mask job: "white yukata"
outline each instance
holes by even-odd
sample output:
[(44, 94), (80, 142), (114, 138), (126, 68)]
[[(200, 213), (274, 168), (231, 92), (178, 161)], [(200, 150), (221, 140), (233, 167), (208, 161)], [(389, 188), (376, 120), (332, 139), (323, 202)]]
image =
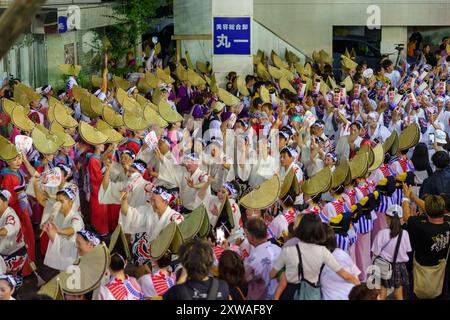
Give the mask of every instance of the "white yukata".
[(172, 222), (174, 222), (178, 224), (185, 220), (182, 215), (168, 206), (160, 218), (150, 205), (143, 205), (136, 208), (129, 206), (127, 214), (125, 215), (121, 212), (123, 227), (130, 231), (131, 234), (143, 233), (147, 233), (150, 242), (154, 240), (164, 228)]
[[(283, 183), (285, 178), (288, 174), (290, 170), (294, 170), (294, 172), (297, 178), (299, 185), (303, 182), (304, 177), (303, 172), (299, 165), (297, 163), (293, 162), (286, 170), (284, 167), (281, 167), (280, 172), (280, 180), (281, 186)], [(296, 205), (303, 204), (303, 195), (301, 192), (296, 198), (294, 204)]]
[(256, 165), (252, 169), (251, 174), (249, 178), (249, 185), (253, 188), (260, 185), (265, 181), (273, 177), (277, 173), (279, 172), (280, 168), (279, 161), (274, 157), (269, 155), (265, 158), (259, 157)]
[(54, 217), (53, 222), (59, 229), (73, 228), (74, 232), (72, 236), (68, 237), (57, 234), (56, 235), (54, 240), (49, 240), (48, 246), (44, 261), (44, 264), (52, 268), (62, 271), (67, 269), (78, 257), (76, 245), (76, 234), (84, 228), (84, 224), (80, 215), (73, 205), (71, 210), (66, 217), (60, 212)]
[[(76, 196), (74, 200), (72, 205), (74, 210), (81, 215), (80, 199), (79, 194), (78, 187), (74, 184), (70, 182), (66, 182), (62, 188), (54, 187), (56, 188), (43, 187), (43, 191), (46, 191), (48, 195), (56, 196), (57, 192), (63, 189), (68, 188), (75, 191)], [(48, 198), (46, 201), (41, 222), (41, 226), (48, 221), (52, 213), (53, 207), (57, 201), (52, 198)], [(30, 182), (27, 187), (26, 193), (30, 196), (36, 198), (35, 194), (34, 185)]]
[[(218, 216), (220, 213), (219, 211), (222, 205), (218, 197), (207, 193), (203, 200), (203, 204), (204, 204), (207, 212), (209, 221), (212, 226), (215, 227), (217, 222)], [(230, 232), (230, 237), (234, 233), (238, 231), (242, 226), (241, 213), (239, 207), (234, 199), (227, 199), (230, 203), (231, 208), (233, 216), (234, 224), (234, 228)]]
[(384, 143), (386, 140), (391, 134), (391, 133), (384, 125), (378, 124), (377, 125), (377, 126), (373, 132), (370, 127), (368, 128), (367, 129), (368, 137), (369, 135), (371, 141), (373, 141), (377, 140), (379, 144), (380, 143)]
[(281, 248), (268, 241), (253, 248), (248, 258), (244, 260), (245, 271), (245, 277), (248, 282), (248, 291), (247, 300), (272, 300), (279, 280), (270, 278), (270, 273), (274, 266), (276, 260), (281, 252)]
[[(99, 203), (107, 205), (116, 204), (121, 204), (120, 198), (122, 190), (128, 190), (128, 202), (131, 207), (137, 207), (146, 205), (149, 194), (153, 188), (146, 186), (152, 184), (143, 178), (141, 174), (135, 172), (135, 175), (124, 181), (124, 180), (116, 182), (110, 182), (106, 190), (105, 191), (102, 185), (99, 190)], [(122, 227), (124, 233), (132, 233), (126, 227), (124, 221), (124, 216), (119, 214), (119, 223)]]
[[(197, 196), (199, 189), (203, 185), (207, 182), (209, 177), (207, 172), (204, 171), (199, 168), (191, 175), (187, 170), (182, 167), (177, 167), (177, 185), (179, 188), (179, 197), (181, 200), (183, 207), (191, 211), (197, 208), (201, 204), (201, 200)], [(186, 178), (191, 179), (194, 184), (194, 188), (190, 187), (187, 183)]]
[(159, 163), (158, 177), (156, 178), (154, 182), (156, 186), (161, 186), (170, 189), (177, 187), (177, 173), (180, 169), (180, 167), (176, 165), (176, 163), (171, 152), (167, 152), (163, 157), (162, 161), (158, 158), (157, 162)]
[(14, 259), (18, 266), (11, 266), (10, 263), (6, 264), (2, 256), (6, 259), (7, 257), (16, 253), (20, 249), (25, 247), (24, 237), (21, 231), (21, 225), (20, 220), (17, 215), (13, 208), (8, 207), (4, 213), (0, 217), (0, 229), (4, 228), (8, 231), (6, 237), (0, 237), (0, 274), (8, 272), (14, 272), (20, 270), (8, 270), (12, 267), (14, 269), (21, 269), (21, 268), (25, 262), (25, 258), (23, 255), (19, 255)]

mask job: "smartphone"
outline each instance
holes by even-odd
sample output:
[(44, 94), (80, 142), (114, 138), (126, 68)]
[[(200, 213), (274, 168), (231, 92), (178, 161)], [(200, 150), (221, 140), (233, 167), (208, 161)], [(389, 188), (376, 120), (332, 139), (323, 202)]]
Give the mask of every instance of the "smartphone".
[(434, 133), (430, 133), (429, 136), (429, 140), (431, 144), (434, 144), (435, 142), (435, 135)]

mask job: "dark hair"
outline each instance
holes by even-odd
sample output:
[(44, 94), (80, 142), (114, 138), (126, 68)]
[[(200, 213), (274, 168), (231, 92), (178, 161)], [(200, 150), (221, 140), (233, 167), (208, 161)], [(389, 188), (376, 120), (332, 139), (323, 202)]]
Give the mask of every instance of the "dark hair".
[[(290, 149), (284, 148), (280, 151), (280, 155), (285, 154), (286, 154), (291, 158), (293, 158), (293, 156), (289, 150)], [(287, 138), (286, 140), (288, 140)]]
[(360, 122), (353, 122), (352, 121), (351, 126), (356, 126), (359, 131), (362, 127), (362, 126)]
[(448, 153), (444, 151), (437, 151), (432, 157), (432, 161), (435, 166), (439, 169), (445, 169), (450, 163), (450, 159)]
[(295, 222), (291, 222), (288, 226), (288, 230), (289, 238), (295, 237)]
[[(8, 202), (8, 200), (4, 195), (0, 193), (0, 200), (2, 200), (4, 202)], [(0, 191), (2, 191), (1, 188)]]
[(385, 59), (387, 60), (384, 60), (382, 65), (384, 69), (385, 69), (391, 66), (392, 64), (393, 66), (393, 62), (389, 59)]
[(361, 284), (354, 287), (352, 289), (349, 294), (349, 300), (377, 300), (378, 295), (379, 293), (378, 289), (369, 289), (366, 284), (367, 283), (361, 283)]
[(198, 238), (194, 238), (184, 243), (180, 248), (178, 253), (180, 261), (182, 265), (186, 270), (189, 278), (193, 280), (202, 281), (206, 277), (207, 277), (214, 262), (214, 254), (212, 249), (211, 244), (204, 240)]
[(262, 105), (264, 103), (262, 99), (260, 98), (256, 98), (253, 100), (253, 104), (252, 104), (255, 109), (258, 105)]
[(172, 260), (172, 254), (169, 249), (162, 257), (157, 260), (157, 264), (159, 268), (164, 268), (169, 266)]
[(312, 202), (313, 202), (317, 204), (319, 203), (322, 197), (322, 193), (320, 193), (311, 197)]
[(244, 287), (246, 283), (244, 276), (245, 274), (244, 263), (240, 256), (235, 252), (231, 250), (225, 250), (221, 255), (219, 260), (218, 271), (219, 271), (218, 278), (227, 282), (230, 287)]
[(339, 195), (343, 193), (345, 191), (345, 187), (343, 185), (339, 185), (339, 186), (331, 190), (336, 194)]
[(414, 149), (413, 154), (411, 158), (411, 160), (414, 166), (415, 170), (419, 171), (423, 171), (426, 170), (429, 176), (433, 174), (430, 163), (428, 149), (427, 145), (424, 143), (419, 143)]
[(400, 150), (400, 152), (402, 155), (406, 155), (409, 151), (409, 147), (408, 149)]
[(426, 195), (424, 201), (425, 199), (425, 207), (426, 213), (429, 217), (434, 218), (438, 218), (443, 216), (445, 212), (445, 209), (446, 205), (445, 200), (441, 196), (433, 195)]
[(329, 250), (332, 254), (337, 247), (337, 245), (336, 236), (334, 230), (329, 224), (325, 223), (323, 223), (323, 227), (325, 231), (326, 235), (326, 240), (325, 245), (328, 250)]
[(443, 193), (439, 195), (444, 199), (445, 203), (445, 210), (448, 212), (450, 212), (450, 195), (448, 194)]
[(400, 233), (401, 228), (402, 230), (402, 224), (400, 219), (398, 215), (394, 215), (392, 218), (392, 216), (388, 216), (388, 217), (390, 221), (389, 225), (390, 231), (390, 238), (394, 238), (398, 236)]
[(249, 234), (250, 234), (254, 237), (259, 240), (266, 239), (267, 235), (267, 228), (265, 223), (262, 219), (256, 218), (247, 221), (245, 225), (245, 228)]
[(113, 253), (110, 257), (110, 267), (111, 271), (116, 272), (121, 271), (125, 269), (125, 260), (121, 255), (117, 253)]
[(284, 206), (287, 207), (293, 207), (294, 205), (295, 200), (295, 196), (292, 194), (288, 193), (282, 200)]
[(253, 80), (257, 80), (256, 79), (253, 75), (247, 75), (245, 79), (246, 84), (251, 81)]
[(326, 240), (326, 234), (324, 229), (323, 224), (320, 218), (317, 214), (305, 214), (302, 219), (296, 231), (296, 235), (302, 242), (320, 245), (324, 244)]

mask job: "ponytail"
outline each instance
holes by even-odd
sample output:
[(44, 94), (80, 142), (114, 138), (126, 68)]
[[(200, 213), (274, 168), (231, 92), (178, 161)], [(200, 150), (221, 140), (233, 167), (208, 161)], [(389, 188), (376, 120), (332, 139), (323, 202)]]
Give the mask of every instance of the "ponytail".
[(395, 216), (389, 216), (390, 220), (389, 227), (391, 232), (390, 233), (390, 237), (393, 238), (397, 237), (399, 235), (402, 228), (402, 225), (400, 219), (398, 215), (393, 215)]

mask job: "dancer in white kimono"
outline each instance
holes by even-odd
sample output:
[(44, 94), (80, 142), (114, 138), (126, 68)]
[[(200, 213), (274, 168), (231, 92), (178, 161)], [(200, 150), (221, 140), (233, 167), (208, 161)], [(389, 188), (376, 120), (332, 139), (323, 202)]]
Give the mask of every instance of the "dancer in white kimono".
[(121, 197), (121, 214), (124, 228), (136, 235), (133, 240), (132, 251), (135, 264), (142, 265), (150, 261), (150, 256), (148, 253), (149, 244), (153, 241), (166, 226), (172, 222), (179, 223), (185, 220), (183, 216), (169, 206), (174, 196), (168, 192), (164, 187), (155, 187), (149, 199), (147, 200), (148, 204), (137, 207), (133, 207), (129, 205), (128, 196), (128, 192), (123, 191)]
[[(78, 255), (76, 245), (76, 233), (84, 228), (83, 220), (74, 204), (76, 197), (77, 189), (76, 191), (71, 188), (65, 188), (57, 192), (56, 197), (56, 202), (53, 206), (48, 220), (44, 222), (42, 228), (43, 232), (46, 232), (49, 238), (49, 242), (44, 260), (44, 264), (50, 267), (61, 271), (64, 270), (74, 262)], [(39, 181), (33, 177), (32, 181), (37, 200), (43, 207), (47, 207), (47, 200), (39, 185)]]

